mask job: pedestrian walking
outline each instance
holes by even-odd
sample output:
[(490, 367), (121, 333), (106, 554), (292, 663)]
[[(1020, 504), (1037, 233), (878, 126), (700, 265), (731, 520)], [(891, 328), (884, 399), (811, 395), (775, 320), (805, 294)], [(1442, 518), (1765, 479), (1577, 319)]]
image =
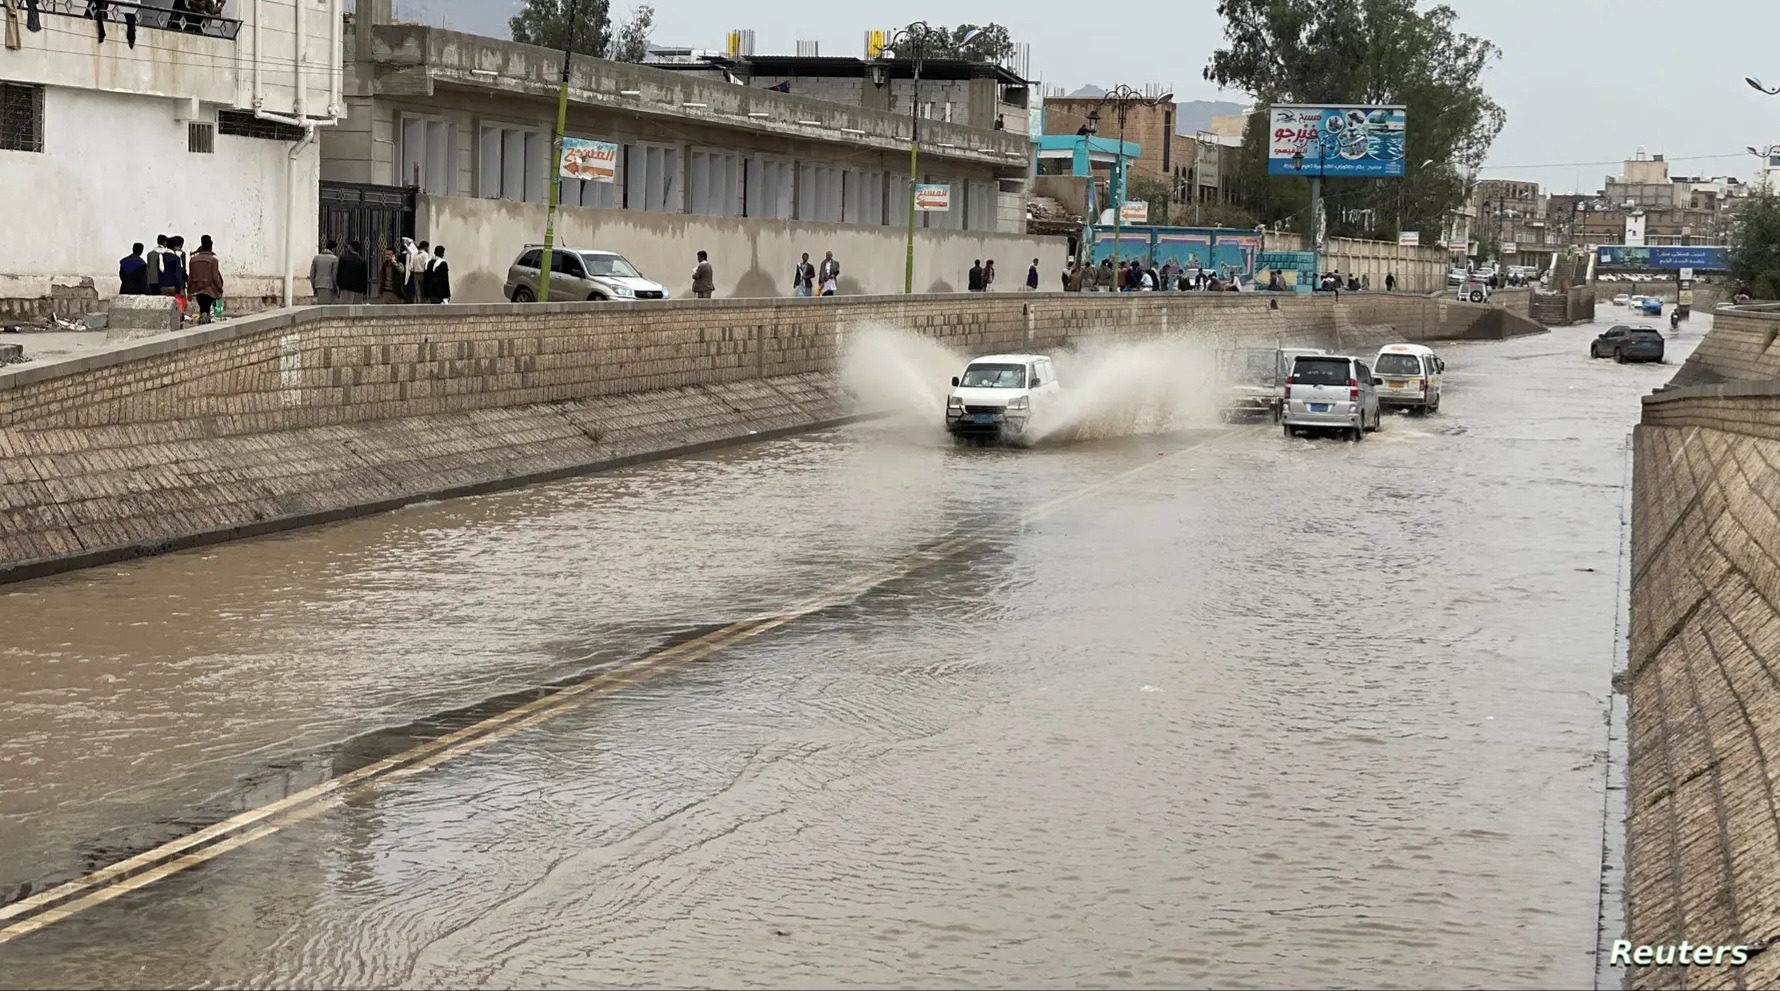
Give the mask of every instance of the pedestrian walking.
[(131, 253), (119, 261), (119, 295), (147, 295), (149, 291), (149, 266), (143, 255), (144, 245), (139, 242), (132, 244)]
[(1039, 285), (1039, 261), (1036, 257), (1030, 266), (1026, 281), (1026, 291), (1036, 291)]
[(379, 272), (380, 293), (378, 303), (386, 305), (401, 304), (405, 302), (406, 268), (394, 248), (386, 248)]
[(983, 292), (992, 291), (992, 286), (995, 279), (995, 274), (994, 259), (989, 259), (985, 264), (983, 271)]
[(160, 295), (160, 281), (162, 273), (162, 259), (167, 249), (168, 235), (164, 234), (158, 234), (156, 240), (156, 246), (148, 251), (145, 257), (147, 268), (147, 289), (149, 295)]
[(336, 253), (337, 242), (330, 240), (312, 259), (309, 277), (315, 301), (318, 305), (329, 305), (335, 302), (337, 290), (337, 275), (339, 259)]
[(1386, 291), (1394, 291), (1396, 286), (1396, 280), (1393, 272), (1387, 274), (1385, 282)]
[(186, 295), (187, 279), (182, 237), (170, 236), (166, 248), (161, 254), (161, 272), (159, 282), (160, 295), (182, 298)]
[(801, 255), (801, 259), (794, 268), (793, 285), (795, 295), (801, 297), (808, 297), (812, 295), (816, 272), (815, 267), (810, 263), (809, 254), (806, 252)]
[(692, 287), (695, 297), (703, 299), (710, 299), (714, 292), (714, 272), (706, 251), (700, 249), (697, 253), (697, 262), (692, 277)]
[(423, 291), (427, 299), (431, 302), (442, 304), (448, 304), (451, 297), (451, 287), (448, 263), (445, 258), (445, 248), (442, 244), (433, 247), (432, 259), (425, 271), (423, 278)]
[(980, 259), (974, 261), (967, 278), (967, 291), (974, 292), (981, 292), (985, 290), (984, 271)]
[(831, 281), (836, 283), (838, 292), (838, 279), (841, 269), (838, 261), (834, 259), (832, 251), (826, 251), (824, 260), (819, 267), (819, 280), (824, 286)]
[(198, 308), (200, 324), (209, 324), (213, 318), (215, 305), (224, 296), (224, 280), (220, 268), (220, 262), (214, 251), (211, 235), (202, 235), (198, 249), (190, 258), (190, 271), (188, 283), (189, 294), (194, 297)]
[(346, 305), (359, 305), (365, 303), (369, 288), (369, 263), (362, 253), (360, 242), (354, 240), (347, 243), (345, 253), (339, 257), (336, 272), (336, 285), (339, 302)]
[(411, 251), (408, 261), (408, 297), (410, 302), (419, 303), (428, 301), (425, 290), (425, 276), (434, 259), (428, 243), (424, 240), (416, 244), (412, 240), (408, 241)]

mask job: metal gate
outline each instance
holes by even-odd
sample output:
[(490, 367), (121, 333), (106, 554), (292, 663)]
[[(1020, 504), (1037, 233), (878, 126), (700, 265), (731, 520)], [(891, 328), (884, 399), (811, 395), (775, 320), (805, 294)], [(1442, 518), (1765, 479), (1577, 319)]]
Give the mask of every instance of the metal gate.
[(380, 279), (384, 248), (401, 249), (401, 237), (413, 237), (415, 230), (415, 189), (407, 187), (328, 181), (321, 181), (319, 191), (320, 212), (319, 237), (321, 246), (330, 241), (337, 242), (342, 252), (349, 241), (359, 241), (363, 247), (371, 275), (370, 296), (374, 299), (382, 289)]

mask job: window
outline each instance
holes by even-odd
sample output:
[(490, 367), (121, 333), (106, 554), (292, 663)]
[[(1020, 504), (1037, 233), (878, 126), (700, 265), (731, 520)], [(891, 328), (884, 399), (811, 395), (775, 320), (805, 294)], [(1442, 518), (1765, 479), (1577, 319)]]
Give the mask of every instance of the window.
[(745, 216), (774, 219), (790, 219), (793, 215), (795, 176), (792, 163), (762, 156), (758, 156), (747, 161), (745, 189)]
[(224, 109), (217, 112), (217, 132), (223, 135), (288, 142), (303, 140), (306, 132), (299, 126), (257, 118), (251, 111), (229, 110)]
[(628, 172), (626, 186), (627, 207), (650, 212), (681, 213), (684, 208), (680, 182), (680, 150), (671, 146), (636, 144), (627, 149)]
[(1422, 371), (1420, 359), (1416, 355), (1393, 353), (1379, 356), (1377, 363), (1377, 370), (1384, 374), (1409, 375), (1420, 375)]
[(585, 277), (585, 268), (579, 256), (571, 252), (560, 249), (553, 250), (552, 273), (578, 278)]
[(967, 191), (969, 184), (940, 180), (929, 176), (927, 181), (950, 186), (949, 210), (926, 212), (926, 226), (931, 229), (963, 230), (965, 226), (965, 215), (968, 209), (967, 198)]
[(691, 153), (687, 183), (690, 200), (689, 213), (719, 216), (740, 216), (742, 211), (741, 194), (741, 168), (739, 158), (735, 153), (696, 150)]
[(400, 185), (416, 185), (425, 193), (449, 195), (456, 190), (456, 126), (444, 121), (403, 116), (400, 120), (401, 152), (396, 183)]
[[(888, 226), (904, 227), (908, 224), (911, 187), (909, 176), (892, 174), (886, 180), (886, 217)], [(917, 226), (922, 226), (922, 219), (917, 215), (915, 222)]]
[(1174, 113), (1171, 109), (1164, 112), (1164, 125), (1160, 139), (1163, 151), (1163, 170), (1167, 172), (1172, 166), (1172, 147), (1174, 139)]
[(215, 125), (208, 122), (195, 122), (188, 122), (188, 153), (214, 154), (214, 147)]
[(996, 208), (998, 187), (994, 182), (972, 182), (966, 184), (965, 225), (972, 230), (990, 231), (997, 228)]
[(832, 166), (803, 164), (800, 168), (796, 215), (798, 220), (826, 222), (836, 222), (842, 219), (843, 187), (841, 172)]
[(848, 172), (843, 174), (843, 218), (846, 222), (864, 225), (883, 225), (885, 221), (885, 191), (884, 174), (880, 172)]
[(1299, 357), (1294, 364), (1292, 379), (1295, 384), (1327, 386), (1345, 386), (1352, 374), (1349, 361), (1341, 358), (1315, 358)]
[(43, 152), (43, 141), (44, 92), (43, 87), (0, 82), (0, 151)]
[(959, 381), (959, 387), (980, 388), (1024, 388), (1026, 384), (1026, 366), (1017, 364), (971, 364)]
[(521, 267), (526, 267), (535, 269), (540, 267), (541, 253), (541, 249), (530, 249), (522, 254), (516, 264)]

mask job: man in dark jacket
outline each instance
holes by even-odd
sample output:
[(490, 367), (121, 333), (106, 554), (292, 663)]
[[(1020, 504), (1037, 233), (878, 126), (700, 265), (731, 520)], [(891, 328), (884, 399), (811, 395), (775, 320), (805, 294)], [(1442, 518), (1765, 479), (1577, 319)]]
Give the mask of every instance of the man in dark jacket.
[(975, 260), (968, 274), (967, 290), (971, 292), (983, 292), (985, 287), (983, 269), (980, 260)]
[(1026, 282), (1026, 289), (1029, 291), (1037, 291), (1039, 284), (1039, 261), (1036, 257), (1030, 266)]
[(448, 264), (445, 259), (445, 247), (441, 244), (433, 247), (434, 257), (424, 273), (424, 293), (428, 301), (436, 303), (448, 303), (451, 296), (451, 287)]
[(160, 294), (166, 296), (178, 296), (184, 294), (187, 282), (182, 237), (175, 236), (169, 238), (167, 246), (161, 255), (161, 266), (158, 286)]
[(347, 305), (364, 304), (368, 293), (370, 275), (368, 262), (362, 253), (361, 243), (355, 240), (349, 242), (345, 253), (339, 257), (336, 273), (336, 284), (339, 294), (339, 302)]
[(145, 295), (149, 294), (148, 265), (143, 255), (144, 245), (139, 242), (133, 244), (131, 254), (120, 260), (119, 276), (120, 282), (119, 295)]

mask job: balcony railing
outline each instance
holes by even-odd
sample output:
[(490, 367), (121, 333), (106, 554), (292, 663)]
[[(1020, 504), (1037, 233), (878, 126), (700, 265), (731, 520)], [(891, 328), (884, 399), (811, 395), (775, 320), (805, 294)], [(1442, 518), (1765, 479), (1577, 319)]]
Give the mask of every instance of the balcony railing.
[[(106, 39), (123, 43), (130, 20), (134, 19), (136, 28), (173, 31), (232, 41), (236, 39), (242, 25), (242, 21), (209, 12), (211, 5), (203, 0), (162, 0), (160, 4), (123, 0), (36, 0), (41, 13), (70, 16), (99, 21), (106, 32)], [(224, 6), (218, 2), (214, 8), (220, 11)]]

